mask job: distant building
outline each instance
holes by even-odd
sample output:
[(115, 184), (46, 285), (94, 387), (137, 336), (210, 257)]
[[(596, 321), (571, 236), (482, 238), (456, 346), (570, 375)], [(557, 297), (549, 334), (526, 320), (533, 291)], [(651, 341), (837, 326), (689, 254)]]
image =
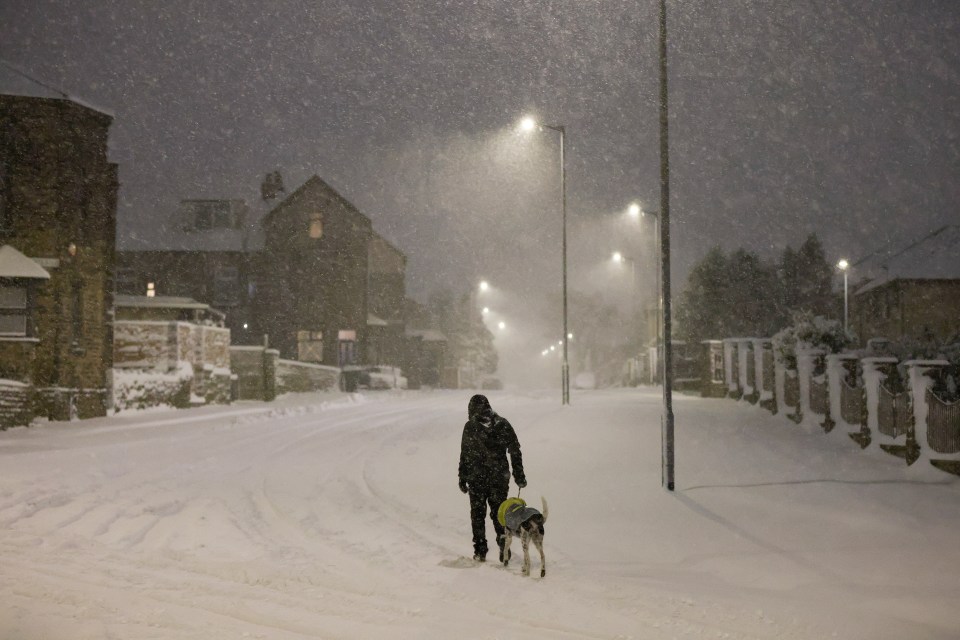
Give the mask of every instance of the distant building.
[(162, 233), (119, 251), (117, 261), (116, 292), (124, 295), (185, 297), (200, 301), (224, 312), (228, 329), (239, 343), (260, 341), (261, 337), (251, 330), (251, 306), (256, 287), (256, 260), (263, 243), (258, 219), (243, 200), (213, 199), (182, 200), (173, 222)]
[(373, 230), (370, 219), (328, 184), (315, 175), (288, 195), (278, 171), (267, 175), (260, 190), (266, 200), (249, 206), (242, 200), (184, 200), (167, 228), (155, 237), (143, 237), (130, 242), (118, 255), (117, 292), (125, 295), (188, 297), (224, 313), (235, 345), (267, 344), (280, 351), (282, 358), (332, 366), (352, 364), (400, 365), (404, 352), (404, 314), (406, 255)]
[(257, 309), (257, 326), (270, 329), (270, 344), (280, 351), (281, 357), (326, 365), (339, 366), (363, 363), (363, 349), (368, 332), (368, 280), (371, 241), (374, 237), (371, 221), (352, 204), (319, 177), (313, 176), (270, 211), (264, 220), (265, 243), (261, 263), (263, 267)]
[(898, 339), (931, 337), (943, 340), (960, 334), (960, 225), (948, 225), (905, 247), (888, 251), (878, 251), (852, 265), (850, 276), (856, 283), (851, 290), (851, 326), (863, 343), (874, 338)]
[[(5, 256), (0, 262), (0, 379), (23, 384), (21, 397), (29, 400), (28, 412), (58, 418), (104, 415), (108, 406), (112, 355), (112, 331), (111, 324), (117, 196), (117, 165), (107, 160), (107, 139), (112, 116), (68, 98), (0, 95), (0, 242)], [(25, 258), (29, 258), (38, 269), (29, 270)]]

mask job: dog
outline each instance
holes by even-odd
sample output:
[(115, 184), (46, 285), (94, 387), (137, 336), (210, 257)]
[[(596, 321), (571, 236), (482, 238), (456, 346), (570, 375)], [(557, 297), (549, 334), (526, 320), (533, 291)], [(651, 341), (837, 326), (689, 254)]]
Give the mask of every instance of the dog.
[(503, 547), (501, 557), (504, 567), (508, 566), (512, 554), (510, 548), (514, 536), (520, 537), (524, 554), (522, 570), (523, 575), (528, 576), (530, 572), (530, 560), (529, 545), (531, 540), (539, 551), (541, 562), (541, 577), (545, 577), (545, 557), (543, 548), (544, 528), (548, 515), (548, 506), (546, 500), (541, 496), (542, 506), (542, 512), (525, 505), (516, 505), (505, 512), (505, 521)]

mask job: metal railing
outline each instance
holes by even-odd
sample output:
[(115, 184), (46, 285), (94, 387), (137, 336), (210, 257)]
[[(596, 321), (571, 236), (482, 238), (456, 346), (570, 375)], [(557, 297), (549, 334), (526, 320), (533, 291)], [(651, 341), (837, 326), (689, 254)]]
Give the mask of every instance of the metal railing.
[(930, 448), (934, 451), (941, 454), (951, 454), (960, 453), (960, 401), (950, 402), (942, 401), (932, 390), (927, 389), (925, 395), (928, 408), (927, 423), (927, 438)]
[(892, 438), (897, 438), (910, 432), (911, 426), (912, 409), (909, 399), (909, 395), (906, 391), (897, 393), (890, 391), (884, 384), (880, 384), (878, 404), (878, 428), (879, 432)]

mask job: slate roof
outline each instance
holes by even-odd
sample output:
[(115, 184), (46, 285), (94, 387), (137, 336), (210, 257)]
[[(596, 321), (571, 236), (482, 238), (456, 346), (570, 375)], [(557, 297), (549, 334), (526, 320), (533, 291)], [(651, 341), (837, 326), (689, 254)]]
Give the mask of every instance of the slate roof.
[(947, 225), (898, 250), (884, 251), (877, 251), (852, 265), (853, 273), (866, 277), (866, 281), (856, 290), (857, 295), (896, 280), (960, 280), (960, 225)]

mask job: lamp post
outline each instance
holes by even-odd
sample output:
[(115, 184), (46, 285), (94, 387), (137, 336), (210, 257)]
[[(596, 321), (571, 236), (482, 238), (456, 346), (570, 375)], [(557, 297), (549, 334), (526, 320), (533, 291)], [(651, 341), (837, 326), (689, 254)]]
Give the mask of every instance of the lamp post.
[(837, 267), (843, 272), (844, 292), (844, 316), (843, 325), (845, 334), (848, 330), (848, 275), (849, 263), (846, 259), (842, 259), (837, 263)]
[(568, 354), (568, 306), (567, 283), (567, 211), (565, 153), (565, 125), (538, 124), (532, 117), (525, 117), (521, 122), (521, 129), (525, 131), (531, 131), (539, 126), (560, 133), (560, 168), (562, 211), (562, 297), (563, 347), (561, 371), (562, 401), (563, 406), (570, 404), (570, 380)]
[(669, 168), (668, 119), (667, 35), (666, 0), (659, 0), (659, 75), (660, 79), (659, 104), (660, 144), (660, 211), (659, 215), (660, 245), (660, 270), (662, 287), (663, 357), (664, 362), (663, 381), (663, 401), (664, 405), (662, 429), (662, 485), (669, 491), (674, 491), (674, 419), (672, 403), (672, 378), (673, 370), (670, 283)]

